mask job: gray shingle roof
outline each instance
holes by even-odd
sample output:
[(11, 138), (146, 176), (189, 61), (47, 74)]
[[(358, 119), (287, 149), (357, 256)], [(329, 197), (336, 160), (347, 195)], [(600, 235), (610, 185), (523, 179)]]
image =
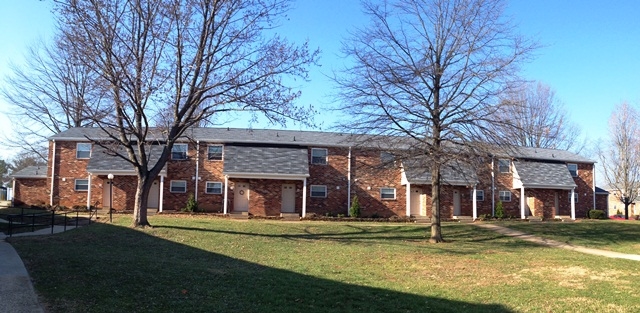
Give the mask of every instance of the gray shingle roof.
[(28, 167), (13, 173), (9, 176), (16, 178), (46, 178), (47, 176), (47, 166), (28, 166)]
[[(135, 175), (135, 170), (132, 164), (120, 157), (107, 152), (108, 150), (100, 146), (94, 145), (90, 159), (87, 165), (87, 172), (98, 174), (102, 174), (111, 173), (118, 174)], [(158, 161), (164, 147), (159, 145), (149, 146), (147, 152), (150, 159), (149, 165), (151, 166)], [(126, 153), (121, 147), (118, 152), (126, 156)]]
[[(448, 164), (442, 166), (441, 171), (441, 182), (448, 185), (465, 186), (473, 185), (479, 182), (477, 175), (471, 166), (457, 162)], [(408, 182), (412, 184), (425, 184), (430, 185), (432, 177), (430, 167), (426, 164), (415, 159), (403, 161), (403, 168)]]
[(598, 194), (611, 194), (608, 191), (602, 188), (596, 186), (595, 189), (595, 193)]
[(288, 147), (263, 147), (226, 145), (224, 152), (224, 163), (223, 172), (225, 175), (236, 176), (245, 174), (273, 176), (288, 176), (309, 177), (308, 153), (306, 148)]
[(553, 149), (538, 148), (528, 147), (513, 147), (507, 154), (514, 158), (537, 160), (551, 160), (563, 162), (589, 163), (592, 164), (596, 162), (594, 161), (576, 154), (569, 151)]
[(514, 175), (514, 180), (520, 180), (525, 188), (544, 188), (569, 189), (577, 187), (566, 165), (558, 163), (528, 162), (513, 162), (515, 170)]

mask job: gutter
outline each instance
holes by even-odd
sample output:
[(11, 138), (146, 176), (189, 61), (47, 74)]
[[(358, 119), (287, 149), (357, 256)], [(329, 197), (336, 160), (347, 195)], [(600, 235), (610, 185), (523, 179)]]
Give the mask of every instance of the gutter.
[(195, 177), (195, 193), (194, 198), (197, 203), (198, 200), (198, 191), (199, 171), (199, 143), (200, 141), (198, 139), (196, 146), (196, 158)]
[(53, 143), (52, 155), (53, 153), (52, 159), (52, 163), (51, 167), (52, 171), (51, 181), (50, 200), (50, 206), (53, 206), (54, 193), (55, 173), (55, 169), (56, 149), (56, 142), (54, 138), (52, 141)]

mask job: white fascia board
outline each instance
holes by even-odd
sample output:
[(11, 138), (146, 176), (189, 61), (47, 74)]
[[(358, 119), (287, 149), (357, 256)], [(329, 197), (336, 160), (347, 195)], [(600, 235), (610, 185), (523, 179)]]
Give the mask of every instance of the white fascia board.
[(230, 178), (260, 179), (270, 179), (293, 180), (303, 180), (311, 176), (308, 174), (301, 175), (295, 174), (282, 174), (260, 173), (238, 173), (226, 172), (222, 173)]
[(18, 178), (18, 179), (22, 178), (25, 179), (46, 179), (47, 177), (46, 175), (42, 176), (43, 175), (19, 175), (17, 176), (11, 175), (9, 176), (13, 178)]
[[(95, 170), (87, 172), (92, 175), (105, 175), (112, 174), (115, 176), (135, 176), (138, 174), (133, 170), (116, 170), (112, 171), (106, 170)], [(167, 177), (166, 170), (163, 169), (158, 175)]]
[(406, 176), (406, 171), (405, 173), (404, 167), (401, 167), (401, 185), (403, 185), (403, 186), (408, 184), (409, 182)]
[[(566, 185), (555, 185), (535, 184), (525, 184), (524, 187), (526, 189), (554, 189), (571, 190), (578, 187), (577, 186), (577, 185), (570, 186)], [(516, 189), (515, 186), (514, 189)]]

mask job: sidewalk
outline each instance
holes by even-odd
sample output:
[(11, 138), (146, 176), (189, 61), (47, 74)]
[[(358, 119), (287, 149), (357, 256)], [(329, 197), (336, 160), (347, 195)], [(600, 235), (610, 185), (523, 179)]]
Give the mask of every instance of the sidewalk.
[[(44, 312), (38, 301), (38, 299), (27, 271), (22, 260), (14, 248), (4, 239), (8, 237), (4, 233), (0, 233), (0, 313), (39, 313)], [(33, 232), (14, 234), (13, 237), (26, 236), (51, 235), (51, 227)], [(64, 231), (64, 226), (59, 226), (55, 225), (53, 231), (55, 233), (59, 233)], [(76, 227), (74, 226), (67, 226), (67, 231)]]
[(640, 261), (640, 255), (632, 254), (628, 254), (604, 250), (596, 249), (573, 245), (553, 240), (546, 239), (504, 227), (493, 224), (482, 224), (474, 224), (479, 227), (492, 230), (501, 234), (513, 237), (537, 244), (574, 251), (582, 253), (613, 258), (617, 258)]

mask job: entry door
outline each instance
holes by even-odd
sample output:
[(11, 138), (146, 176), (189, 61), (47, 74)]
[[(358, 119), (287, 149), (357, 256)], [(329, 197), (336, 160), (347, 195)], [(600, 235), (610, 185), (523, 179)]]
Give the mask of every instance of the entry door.
[(234, 211), (239, 212), (248, 212), (249, 204), (249, 191), (250, 191), (248, 183), (236, 183), (234, 193)]
[(110, 205), (111, 194), (110, 193), (110, 183), (108, 180), (105, 180), (104, 184), (103, 182), (103, 198), (102, 207), (108, 209)]
[(159, 192), (160, 190), (158, 181), (154, 181), (152, 186), (148, 195), (147, 203), (147, 207), (149, 208), (158, 209), (159, 207)]
[(559, 200), (558, 196), (558, 192), (556, 191), (554, 195), (554, 200), (555, 212), (555, 216), (559, 216), (560, 215)]
[(527, 197), (525, 215), (528, 216), (535, 216), (535, 197)]
[(295, 212), (295, 184), (283, 184), (282, 187), (282, 203), (281, 212), (287, 213), (291, 213)]
[(420, 216), (421, 214), (421, 208), (420, 197), (422, 193), (422, 189), (420, 188), (411, 188), (410, 193), (410, 214), (414, 216)]
[(454, 190), (453, 195), (453, 215), (456, 216), (460, 216), (461, 214), (460, 195), (460, 194), (458, 190)]

